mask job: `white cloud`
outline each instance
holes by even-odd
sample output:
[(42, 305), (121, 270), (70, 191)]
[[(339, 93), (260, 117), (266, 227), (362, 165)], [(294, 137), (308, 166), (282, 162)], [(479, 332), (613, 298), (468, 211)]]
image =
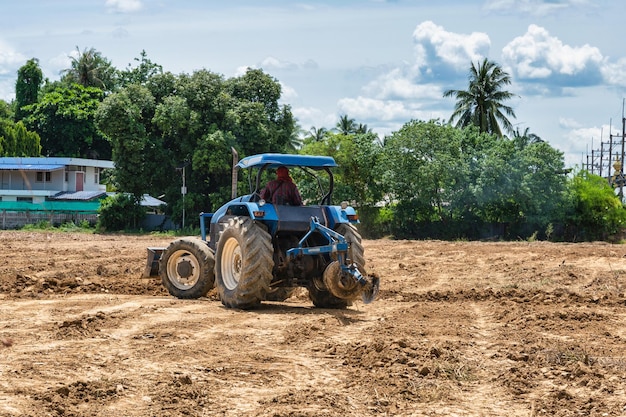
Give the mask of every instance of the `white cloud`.
[(19, 68), (26, 63), (27, 59), (24, 55), (16, 51), (9, 45), (1, 40), (0, 41), (0, 99), (7, 101), (11, 101), (15, 96), (15, 77)]
[(0, 40), (0, 75), (9, 74), (13, 73), (22, 65), (26, 62), (27, 58), (20, 53), (15, 51), (12, 47), (5, 43)]
[(245, 66), (240, 66), (236, 68), (234, 72), (233, 77), (240, 77), (246, 74), (247, 70), (250, 69), (256, 69), (256, 66), (252, 65), (243, 65)]
[(67, 53), (61, 53), (54, 57), (48, 60), (47, 67), (55, 74), (53, 75), (58, 75), (62, 70), (67, 69), (71, 67), (71, 60), (70, 56), (76, 58), (78, 57), (77, 52), (75, 49)]
[(556, 1), (534, 0), (489, 0), (484, 4), (484, 9), (488, 11), (522, 14), (527, 14), (537, 16), (543, 16), (559, 12), (575, 6), (590, 4), (587, 0), (566, 0)]
[(394, 99), (398, 100), (419, 99), (439, 100), (442, 96), (442, 91), (440, 87), (434, 84), (422, 84), (415, 81), (415, 78), (412, 74), (410, 70), (408, 74), (400, 68), (396, 68), (381, 76), (364, 87), (364, 93), (379, 99)]
[(569, 129), (573, 129), (580, 128), (581, 124), (576, 120), (571, 118), (565, 118), (561, 117), (559, 120), (559, 126), (563, 128)]
[(293, 70), (298, 68), (297, 65), (288, 61), (283, 61), (273, 57), (267, 57), (260, 63), (260, 67), (266, 70)]
[(110, 11), (122, 13), (126, 13), (135, 12), (141, 10), (143, 6), (141, 0), (106, 0), (105, 4), (109, 9)]
[(568, 134), (569, 139), (566, 143), (565, 150), (571, 152), (586, 152), (593, 139), (594, 144), (599, 145), (602, 129), (598, 127), (581, 127), (576, 129), (572, 129)]
[(424, 112), (420, 111), (417, 103), (407, 103), (395, 100), (382, 100), (359, 96), (355, 98), (343, 98), (338, 101), (337, 105), (340, 114), (347, 114), (351, 117), (361, 121), (375, 120), (386, 121), (401, 120), (405, 122), (415, 118), (421, 118)]
[(488, 55), (490, 44), (490, 40), (487, 34), (480, 32), (474, 32), (468, 35), (451, 32), (446, 31), (443, 27), (437, 25), (431, 21), (425, 21), (417, 26), (413, 34), (413, 38), (416, 45), (416, 55), (420, 66), (434, 63), (431, 61), (439, 61), (456, 69), (465, 69), (469, 67), (469, 62), (474, 62), (479, 60)]
[(308, 130), (312, 127), (316, 127), (318, 128), (323, 127), (330, 128), (336, 124), (336, 114), (329, 114), (324, 112), (318, 108), (310, 107), (297, 107), (292, 109), (292, 112), (298, 121), (303, 130)]
[(603, 66), (601, 71), (606, 82), (612, 85), (618, 85), (616, 86), (626, 87), (626, 58), (621, 58), (615, 63), (607, 63)]
[(295, 89), (279, 81), (279, 82), (281, 86), (281, 101), (289, 102), (294, 99), (298, 97), (298, 95)]
[(604, 59), (598, 48), (586, 44), (581, 47), (574, 47), (564, 44), (558, 38), (551, 36), (547, 30), (532, 23), (525, 34), (514, 39), (503, 48), (503, 57), (505, 61), (513, 70), (518, 77), (522, 79), (534, 80), (540, 79), (545, 81), (550, 78), (561, 80), (565, 77), (570, 85), (580, 84), (589, 85), (599, 82), (601, 77), (600, 70)]
[[(583, 126), (579, 123), (568, 119), (559, 119), (560, 126), (568, 129), (559, 142), (559, 150), (564, 152), (566, 166), (576, 166), (586, 162), (587, 155), (591, 160), (592, 150), (599, 159), (601, 146), (604, 153), (603, 159), (608, 157), (608, 148), (610, 125), (605, 125), (589, 127)], [(620, 150), (615, 144), (612, 153), (614, 154)], [(613, 132), (614, 137), (620, 133)], [(604, 141), (604, 145), (600, 144)]]
[(302, 66), (305, 69), (316, 69), (320, 66), (318, 64), (315, 60), (311, 59), (309, 59), (303, 63)]

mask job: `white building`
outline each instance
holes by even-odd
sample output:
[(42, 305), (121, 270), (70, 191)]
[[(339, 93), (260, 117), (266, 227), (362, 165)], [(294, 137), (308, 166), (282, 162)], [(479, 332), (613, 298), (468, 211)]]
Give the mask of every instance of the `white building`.
[(100, 183), (102, 170), (115, 168), (112, 161), (62, 157), (0, 157), (0, 228), (12, 228), (42, 220), (58, 223), (71, 220), (80, 220), (80, 216), (90, 216), (88, 220), (93, 221), (100, 205), (100, 199), (106, 196), (106, 186)]

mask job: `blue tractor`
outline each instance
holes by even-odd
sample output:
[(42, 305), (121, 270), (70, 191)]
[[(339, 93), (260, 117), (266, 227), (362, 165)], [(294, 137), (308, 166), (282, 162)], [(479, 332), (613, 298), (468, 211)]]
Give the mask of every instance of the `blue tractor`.
[[(244, 158), (233, 166), (233, 199), (214, 212), (200, 214), (201, 238), (182, 238), (174, 241), (166, 248), (148, 248), (148, 263), (145, 275), (159, 275), (170, 294), (179, 298), (192, 299), (204, 296), (215, 286), (222, 303), (229, 308), (250, 309), (265, 301), (282, 301), (290, 297), (298, 287), (306, 288), (314, 305), (323, 308), (344, 308), (360, 297), (366, 304), (374, 300), (379, 290), (379, 278), (367, 276), (363, 247), (360, 234), (355, 226), (359, 221), (355, 210), (345, 202), (340, 205), (332, 205), (333, 179), (331, 168), (338, 166), (332, 157), (282, 154), (261, 154)], [(265, 171), (275, 169), (284, 166), (314, 178), (320, 195), (319, 200), (300, 206), (271, 204), (261, 198), (262, 180)], [(242, 169), (248, 170), (249, 194), (236, 197), (237, 172)]]

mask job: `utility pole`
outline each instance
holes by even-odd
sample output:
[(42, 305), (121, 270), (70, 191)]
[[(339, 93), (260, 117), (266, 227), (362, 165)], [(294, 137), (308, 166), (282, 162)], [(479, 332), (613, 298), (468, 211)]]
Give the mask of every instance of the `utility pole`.
[(626, 136), (626, 119), (624, 116), (624, 106), (623, 104), (622, 117), (622, 124), (621, 147), (621, 156), (620, 179), (620, 187), (619, 196), (621, 201), (623, 201), (623, 191), (624, 183), (623, 179), (624, 167), (624, 155), (625, 147), (624, 147)]

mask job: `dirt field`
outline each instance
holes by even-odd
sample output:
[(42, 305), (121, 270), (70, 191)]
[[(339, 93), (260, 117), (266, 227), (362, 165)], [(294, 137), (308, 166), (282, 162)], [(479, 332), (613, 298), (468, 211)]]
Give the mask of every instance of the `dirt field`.
[(157, 280), (141, 278), (147, 246), (165, 246), (171, 239), (141, 237), (1, 231), (0, 240), (5, 260), (0, 264), (0, 416), (518, 416), (626, 416), (626, 245), (593, 244), (509, 243), (365, 240), (368, 268), (382, 279), (379, 299), (370, 305), (358, 303), (346, 310), (314, 309), (305, 291), (283, 303), (268, 303), (253, 311), (226, 310), (213, 294), (202, 300), (178, 300), (168, 295)]

